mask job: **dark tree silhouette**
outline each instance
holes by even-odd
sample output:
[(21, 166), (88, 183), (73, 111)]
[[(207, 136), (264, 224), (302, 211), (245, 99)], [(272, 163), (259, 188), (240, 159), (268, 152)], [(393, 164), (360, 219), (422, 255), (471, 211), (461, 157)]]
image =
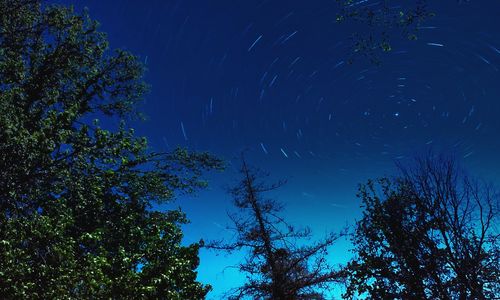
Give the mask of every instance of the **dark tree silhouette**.
[(402, 174), (393, 180), (383, 179), (361, 186), (359, 195), (362, 199), (364, 208), (363, 217), (358, 223), (352, 240), (355, 246), (355, 257), (349, 264), (347, 269), (348, 287), (345, 297), (350, 297), (360, 294), (372, 299), (491, 299), (500, 296), (499, 240), (498, 223), (498, 195), (491, 186), (470, 178), (458, 167), (453, 159), (430, 156), (426, 158), (417, 159), (415, 165), (409, 168), (400, 167)]
[(112, 116), (115, 120), (135, 116), (135, 103), (141, 100), (146, 89), (142, 79), (143, 67), (136, 57), (124, 51), (109, 51), (105, 35), (99, 31), (97, 22), (64, 6), (54, 5), (37, 0), (0, 0), (0, 298), (9, 299), (203, 299), (210, 288), (196, 280), (198, 262), (198, 244), (182, 245), (181, 225), (187, 221), (181, 211), (154, 211), (154, 203), (171, 200), (179, 192), (190, 192), (207, 184), (199, 178), (203, 170), (220, 167), (220, 161), (205, 153), (193, 153), (180, 149), (166, 153), (157, 153), (148, 148), (145, 138), (139, 137), (123, 122), (117, 130), (105, 130), (91, 119)]
[(303, 299), (324, 299), (322, 291), (338, 280), (339, 273), (327, 264), (327, 250), (341, 235), (330, 234), (323, 240), (304, 246), (300, 245), (303, 239), (309, 240), (311, 236), (310, 229), (297, 230), (278, 215), (284, 207), (276, 200), (264, 198), (262, 194), (279, 188), (283, 182), (271, 185), (264, 184), (259, 177), (266, 175), (250, 169), (243, 158), (241, 172), (242, 177), (241, 182), (230, 191), (234, 198), (234, 204), (240, 213), (229, 215), (234, 227), (229, 227), (236, 232), (235, 240), (227, 243), (222, 241), (207, 243), (208, 248), (232, 252), (243, 249), (248, 251), (244, 262), (238, 266), (239, 270), (247, 274), (247, 282), (242, 286), (230, 292), (230, 299), (245, 299), (243, 298), (284, 300)]

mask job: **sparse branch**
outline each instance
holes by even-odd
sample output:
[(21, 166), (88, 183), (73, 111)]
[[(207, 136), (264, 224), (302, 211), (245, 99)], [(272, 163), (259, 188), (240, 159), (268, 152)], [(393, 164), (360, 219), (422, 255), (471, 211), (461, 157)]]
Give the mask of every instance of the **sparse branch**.
[(230, 190), (234, 198), (234, 204), (240, 213), (228, 214), (236, 234), (234, 241), (226, 243), (222, 241), (208, 243), (207, 247), (215, 250), (230, 251), (244, 249), (248, 251), (245, 261), (239, 265), (239, 270), (247, 274), (248, 280), (244, 285), (232, 291), (232, 299), (259, 298), (282, 300), (307, 299), (323, 299), (321, 295), (324, 289), (334, 282), (338, 281), (340, 277), (339, 273), (328, 265), (326, 258), (327, 249), (333, 245), (340, 235), (329, 234), (325, 239), (308, 246), (298, 246), (299, 239), (312, 237), (308, 228), (298, 230), (288, 223), (280, 214), (283, 209), (283, 205), (275, 200), (263, 198), (263, 193), (273, 190), (281, 186), (283, 182), (267, 185), (259, 181), (258, 173), (247, 165), (246, 161), (242, 157), (241, 180), (240, 184)]

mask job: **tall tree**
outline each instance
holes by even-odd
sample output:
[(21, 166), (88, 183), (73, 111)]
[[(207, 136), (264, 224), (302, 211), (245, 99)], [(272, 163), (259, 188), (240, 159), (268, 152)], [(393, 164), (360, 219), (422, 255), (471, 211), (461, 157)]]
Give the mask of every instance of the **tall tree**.
[(416, 161), (415, 165), (408, 168), (401, 167), (401, 175), (393, 180), (385, 179), (370, 182), (359, 189), (364, 208), (363, 217), (358, 223), (352, 240), (355, 246), (355, 258), (350, 262), (347, 271), (349, 284), (346, 295), (350, 297), (360, 294), (372, 299), (492, 299), (500, 296), (500, 268), (499, 233), (497, 229), (499, 196), (491, 186), (470, 178), (457, 166), (454, 159), (430, 156)]
[[(231, 252), (245, 249), (247, 254), (244, 261), (238, 267), (240, 271), (246, 273), (248, 281), (242, 286), (230, 292), (230, 299), (266, 299), (283, 300), (306, 299), (325, 299), (322, 292), (333, 283), (337, 282), (339, 275), (327, 262), (328, 250), (340, 235), (330, 234), (323, 240), (316, 242), (310, 242), (311, 232), (308, 228), (298, 230), (284, 220), (279, 214), (283, 208), (282, 204), (272, 199), (264, 198), (263, 194), (277, 189), (282, 183), (267, 185), (258, 178), (263, 175), (255, 170), (251, 170), (243, 158), (242, 160), (241, 175), (241, 182), (231, 190), (238, 213), (229, 215), (234, 226), (230, 228), (236, 233), (234, 241), (227, 242), (221, 241), (207, 243), (207, 248)], [(302, 245), (305, 241), (309, 241), (309, 245)]]
[(98, 31), (98, 24), (86, 14), (76, 14), (71, 8), (43, 3), (38, 0), (0, 0), (0, 295), (6, 299), (202, 299), (210, 288), (196, 281), (197, 253), (199, 245), (181, 246), (182, 232), (180, 226), (187, 221), (181, 211), (154, 211), (153, 203), (172, 200), (178, 192), (190, 192), (207, 185), (200, 179), (201, 171), (220, 167), (220, 162), (206, 153), (193, 153), (180, 149), (165, 154), (149, 150), (145, 138), (135, 136), (123, 121), (116, 131), (104, 130), (94, 118), (110, 116), (117, 120), (135, 115), (135, 103), (142, 99), (147, 86), (142, 82), (143, 67), (136, 57), (124, 51), (110, 51), (104, 34)]

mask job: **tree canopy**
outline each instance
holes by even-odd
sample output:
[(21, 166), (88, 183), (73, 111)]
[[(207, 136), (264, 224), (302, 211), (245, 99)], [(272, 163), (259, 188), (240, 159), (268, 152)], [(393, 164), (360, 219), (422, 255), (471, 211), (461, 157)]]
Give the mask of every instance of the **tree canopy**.
[(452, 158), (430, 156), (417, 160), (413, 166), (401, 168), (401, 175), (393, 179), (384, 179), (369, 182), (359, 189), (364, 209), (363, 216), (357, 224), (353, 239), (355, 257), (349, 264), (347, 270), (348, 286), (346, 297), (363, 295), (370, 299), (492, 299), (500, 295), (500, 284), (498, 280), (500, 273), (499, 233), (495, 225), (498, 221), (499, 195), (491, 186), (471, 178), (457, 166)]
[(353, 28), (351, 36), (351, 44), (352, 52), (348, 62), (352, 62), (359, 56), (364, 57), (375, 64), (380, 64), (380, 53), (391, 51), (395, 40), (402, 38), (409, 40), (417, 40), (418, 36), (419, 27), (435, 15), (429, 8), (426, 0), (404, 1), (396, 1), (386, 0), (373, 3), (367, 3), (367, 1), (351, 0), (336, 0), (339, 10), (336, 19), (337, 23), (346, 23)]
[(210, 287), (196, 281), (198, 244), (181, 246), (182, 232), (180, 226), (188, 221), (181, 211), (156, 211), (154, 203), (172, 200), (177, 193), (190, 192), (207, 185), (200, 177), (203, 171), (221, 167), (220, 161), (206, 153), (192, 153), (182, 148), (162, 154), (149, 149), (145, 138), (139, 137), (122, 121), (117, 130), (105, 130), (96, 119), (108, 117), (124, 120), (136, 114), (135, 104), (142, 99), (147, 87), (142, 80), (144, 69), (136, 57), (123, 50), (110, 51), (105, 34), (98, 31), (98, 24), (85, 13), (79, 14), (67, 7), (47, 4), (37, 0), (0, 0), (0, 285), (0, 294), (6, 299), (114, 298), (119, 299), (203, 299)]
[[(149, 148), (146, 138), (137, 136), (127, 122), (141, 115), (136, 107), (149, 88), (143, 81), (144, 67), (136, 56), (123, 50), (110, 50), (106, 36), (88, 15), (61, 5), (50, 5), (40, 0), (0, 0), (0, 296), (7, 299), (204, 299), (211, 287), (197, 281), (198, 251), (203, 243), (183, 244), (182, 226), (189, 221), (181, 210), (157, 210), (157, 204), (173, 201), (179, 194), (192, 193), (207, 186), (203, 172), (223, 168), (222, 161), (205, 152), (193, 152), (180, 148), (161, 153)], [(345, 297), (365, 297), (369, 299), (488, 299), (500, 296), (500, 254), (498, 224), (499, 194), (493, 187), (470, 177), (452, 159), (430, 156), (417, 160), (413, 166), (401, 167), (399, 176), (370, 181), (359, 189), (363, 212), (352, 236), (354, 257), (342, 271), (332, 267), (327, 252), (343, 233), (327, 235), (324, 239), (313, 240), (309, 228), (297, 229), (282, 218), (283, 205), (265, 194), (280, 187), (282, 183), (267, 185), (261, 174), (242, 160), (241, 181), (231, 191), (237, 213), (230, 214), (235, 240), (208, 242), (207, 248), (228, 251), (246, 250), (246, 257), (237, 268), (248, 276), (246, 283), (230, 292), (232, 298), (291, 300), (296, 299), (325, 299), (324, 292), (343, 279), (347, 284)], [(353, 20), (379, 27), (381, 36), (354, 37), (356, 51), (371, 56), (374, 50), (391, 50), (384, 30), (398, 28), (412, 40), (419, 23), (431, 16), (423, 1), (417, 1), (417, 8), (396, 12), (387, 0), (372, 6), (363, 6), (364, 1), (338, 1), (343, 8), (338, 21)], [(114, 125), (102, 126), (102, 120)]]

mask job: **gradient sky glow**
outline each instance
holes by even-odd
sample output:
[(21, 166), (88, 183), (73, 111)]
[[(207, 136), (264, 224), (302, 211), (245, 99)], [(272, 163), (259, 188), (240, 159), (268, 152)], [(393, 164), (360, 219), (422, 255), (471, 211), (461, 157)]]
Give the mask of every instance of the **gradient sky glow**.
[[(238, 154), (246, 148), (250, 163), (271, 173), (271, 178), (288, 180), (288, 184), (275, 194), (286, 206), (285, 216), (291, 223), (310, 226), (319, 237), (327, 230), (337, 230), (360, 215), (359, 201), (355, 196), (358, 183), (394, 172), (394, 162), (407, 159), (430, 148), (453, 152), (472, 173), (499, 183), (500, 176), (500, 0), (472, 0), (463, 4), (453, 0), (428, 0), (429, 8), (437, 15), (423, 24), (416, 41), (410, 41), (395, 32), (391, 53), (381, 55), (382, 63), (379, 67), (363, 59), (347, 64), (351, 33), (367, 28), (335, 24), (337, 1), (262, 0), (256, 1), (214, 0), (150, 0), (134, 1), (65, 0), (60, 2), (74, 5), (78, 12), (87, 7), (92, 18), (97, 19), (108, 36), (112, 48), (124, 48), (138, 55), (148, 67), (146, 78), (153, 88), (140, 109), (150, 118), (145, 122), (133, 124), (138, 134), (147, 136), (153, 149), (164, 150), (180, 145), (195, 150), (207, 150), (228, 160), (228, 171), (209, 175), (210, 187), (193, 197), (183, 197), (168, 207), (182, 206), (192, 223), (185, 227), (186, 242), (231, 236), (223, 227), (229, 222), (225, 212), (231, 209), (231, 198), (223, 191), (237, 180)], [(199, 280), (214, 285), (208, 299), (218, 299), (222, 293), (242, 281), (242, 276), (227, 266), (237, 263), (241, 256), (219, 256), (202, 250)], [(332, 262), (339, 263), (348, 259), (348, 242), (342, 241), (331, 251)], [(394, 1), (395, 5), (414, 1)]]

